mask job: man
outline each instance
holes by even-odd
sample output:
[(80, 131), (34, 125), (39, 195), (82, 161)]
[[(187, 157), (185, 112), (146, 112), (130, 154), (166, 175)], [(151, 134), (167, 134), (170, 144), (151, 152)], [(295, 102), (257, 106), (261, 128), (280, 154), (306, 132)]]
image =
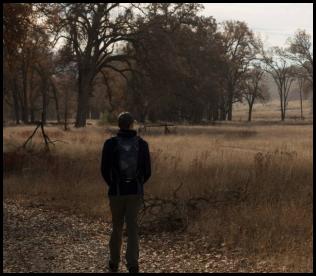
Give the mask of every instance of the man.
[(109, 268), (111, 272), (117, 272), (119, 267), (122, 238), (122, 232), (125, 218), (127, 229), (127, 233), (128, 237), (126, 255), (127, 267), (130, 273), (134, 273), (139, 271), (138, 261), (139, 255), (139, 243), (137, 217), (139, 211), (142, 203), (144, 194), (143, 185), (149, 178), (151, 174), (151, 167), (149, 150), (147, 142), (137, 135), (136, 131), (133, 129), (134, 125), (134, 120), (132, 116), (129, 112), (122, 112), (118, 118), (118, 124), (120, 129), (116, 136), (105, 141), (102, 154), (101, 170), (103, 178), (109, 186), (108, 194), (112, 216), (112, 232), (109, 244), (110, 251)]

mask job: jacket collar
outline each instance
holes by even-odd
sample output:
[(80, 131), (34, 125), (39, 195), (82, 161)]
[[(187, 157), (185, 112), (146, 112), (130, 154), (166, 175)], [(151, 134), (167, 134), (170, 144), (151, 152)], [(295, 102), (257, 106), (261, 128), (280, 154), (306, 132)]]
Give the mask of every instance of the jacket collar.
[(117, 134), (118, 136), (123, 137), (133, 137), (137, 135), (137, 132), (134, 130), (124, 130), (120, 129)]

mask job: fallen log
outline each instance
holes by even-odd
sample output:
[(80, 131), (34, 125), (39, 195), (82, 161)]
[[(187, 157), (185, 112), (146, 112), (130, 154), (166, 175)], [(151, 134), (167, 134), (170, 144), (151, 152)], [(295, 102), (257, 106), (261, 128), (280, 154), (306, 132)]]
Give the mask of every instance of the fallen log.
[(163, 127), (164, 127), (164, 134), (170, 134), (172, 132), (170, 128), (171, 127), (177, 128), (176, 127), (176, 125), (167, 123), (159, 123), (157, 124), (145, 124), (142, 126), (138, 128), (138, 132), (141, 133), (147, 133), (148, 128)]

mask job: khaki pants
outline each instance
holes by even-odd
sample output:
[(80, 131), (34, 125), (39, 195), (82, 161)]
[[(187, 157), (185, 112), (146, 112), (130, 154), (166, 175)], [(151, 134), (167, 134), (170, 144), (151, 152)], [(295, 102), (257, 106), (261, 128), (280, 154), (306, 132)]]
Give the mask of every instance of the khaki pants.
[(138, 213), (141, 207), (142, 201), (143, 196), (139, 195), (122, 195), (118, 196), (111, 196), (109, 197), (112, 216), (112, 231), (110, 240), (109, 244), (110, 252), (110, 258), (111, 262), (118, 265), (120, 261), (120, 255), (122, 240), (122, 232), (125, 218), (127, 229), (127, 233), (128, 237), (126, 255), (127, 267), (138, 266), (139, 250), (139, 241), (137, 219)]

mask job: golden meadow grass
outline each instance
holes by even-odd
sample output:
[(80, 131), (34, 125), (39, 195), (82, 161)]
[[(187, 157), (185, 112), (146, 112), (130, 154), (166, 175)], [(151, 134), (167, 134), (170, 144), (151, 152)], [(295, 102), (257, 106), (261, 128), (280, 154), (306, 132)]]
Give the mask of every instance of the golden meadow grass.
[[(200, 214), (189, 215), (188, 232), (208, 234), (210, 244), (216, 245), (225, 244), (228, 249), (240, 248), (248, 254), (260, 257), (264, 256), (283, 264), (291, 271), (311, 271), (312, 264), (312, 125), (269, 125), (232, 123), (228, 125), (212, 126), (177, 126), (177, 134), (165, 135), (144, 135), (150, 146), (152, 161), (152, 177), (145, 186), (145, 194), (149, 196), (170, 197), (172, 191), (183, 181), (183, 186), (180, 194), (183, 199), (213, 193), (236, 190), (249, 193), (247, 199), (242, 202), (207, 207)], [(112, 135), (105, 127), (89, 126), (85, 129), (72, 129), (67, 133), (56, 127), (47, 127), (47, 133), (52, 140), (61, 140), (68, 143), (57, 142), (50, 158), (38, 155), (28, 156), (22, 172), (6, 174), (4, 180), (4, 195), (8, 198), (14, 198), (30, 202), (42, 202), (54, 209), (65, 209), (85, 216), (110, 220), (105, 184), (100, 173), (100, 164), (101, 152), (104, 140)], [(35, 127), (28, 126), (4, 128), (4, 137), (7, 147), (22, 144)], [(34, 140), (35, 152), (40, 146), (41, 138), (39, 134)], [(245, 191), (245, 183), (249, 184)]]
[[(276, 121), (280, 120), (280, 101), (276, 99), (263, 104), (259, 103), (255, 103), (253, 109), (252, 119), (257, 121), (260, 120), (265, 120), (263, 121), (269, 120)], [(300, 100), (289, 100), (286, 114), (287, 119), (300, 119)], [(234, 119), (238, 121), (241, 120), (245, 121), (248, 117), (248, 107), (246, 104), (236, 103), (234, 107), (235, 108), (234, 113)], [(312, 100), (303, 100), (303, 115), (305, 118), (305, 120), (312, 120), (313, 116), (311, 109), (312, 109)]]

